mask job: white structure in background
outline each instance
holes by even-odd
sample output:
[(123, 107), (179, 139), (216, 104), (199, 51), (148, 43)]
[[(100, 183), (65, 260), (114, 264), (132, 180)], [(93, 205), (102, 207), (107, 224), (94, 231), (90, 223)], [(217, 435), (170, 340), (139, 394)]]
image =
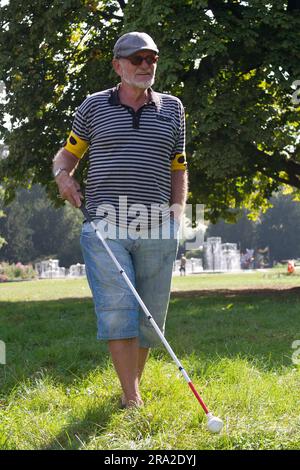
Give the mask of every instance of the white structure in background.
[(5, 144), (0, 143), (0, 160), (3, 160), (7, 158), (9, 154), (8, 146), (4, 145)]
[(237, 248), (237, 244), (231, 243), (227, 243), (221, 244), (221, 237), (211, 237), (204, 243), (203, 250), (203, 265), (205, 271), (237, 271), (241, 269), (241, 257), (240, 252)]
[(50, 260), (41, 261), (40, 263), (36, 263), (35, 268), (37, 272), (40, 279), (50, 279), (70, 277), (75, 278), (73, 277), (78, 277), (85, 276), (85, 265), (79, 263), (70, 266), (69, 270), (63, 267), (59, 266), (59, 259), (48, 259)]
[(69, 269), (69, 274), (68, 272), (69, 277), (78, 277), (85, 276), (85, 264), (82, 264), (78, 263), (75, 265), (71, 265)]
[(48, 279), (65, 277), (66, 273), (66, 269), (63, 267), (59, 267), (59, 260), (55, 259), (48, 259), (50, 260), (45, 260), (35, 264), (35, 270), (37, 271), (39, 278), (44, 279)]

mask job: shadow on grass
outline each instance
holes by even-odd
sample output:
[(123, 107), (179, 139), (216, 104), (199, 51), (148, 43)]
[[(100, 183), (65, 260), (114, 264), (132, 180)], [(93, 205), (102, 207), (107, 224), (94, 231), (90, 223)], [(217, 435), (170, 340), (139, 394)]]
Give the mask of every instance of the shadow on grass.
[(107, 365), (108, 357), (106, 353), (107, 348), (105, 343), (99, 342), (96, 338), (96, 321), (93, 304), (90, 298), (86, 299), (65, 299), (52, 301), (8, 302), (0, 302), (0, 322), (1, 340), (5, 342), (6, 350), (6, 365), (0, 367), (0, 383), (2, 391), (15, 386), (21, 380), (33, 377), (40, 371), (45, 370), (57, 380), (66, 386), (83, 377), (90, 371), (98, 367), (103, 367)]
[[(299, 306), (300, 296), (297, 290), (294, 294), (274, 296), (270, 295), (247, 295), (236, 293), (217, 295), (204, 293), (190, 296), (174, 293), (171, 299), (166, 329), (166, 336), (177, 355), (188, 355), (193, 353), (209, 360), (240, 355), (261, 360), (269, 368), (291, 365), (292, 348), (291, 343), (300, 335)], [(45, 370), (57, 380), (66, 386), (84, 377), (95, 368), (107, 367), (108, 361), (107, 344), (96, 339), (96, 321), (93, 304), (91, 298), (46, 301), (11, 302), (0, 302), (0, 339), (6, 343), (7, 366), (0, 365), (0, 385), (3, 392), (15, 387), (20, 381), (33, 376), (40, 370)]]
[(90, 442), (92, 438), (100, 435), (106, 430), (106, 426), (110, 421), (112, 414), (116, 409), (116, 401), (119, 397), (118, 398), (114, 397), (108, 399), (104, 405), (100, 406), (95, 406), (89, 409), (83, 418), (75, 420), (67, 426), (63, 428), (63, 430), (50, 441), (47, 444), (40, 447), (41, 450), (73, 450), (84, 449), (86, 444)]
[(214, 361), (224, 357), (242, 357), (250, 361), (254, 361), (257, 366), (265, 370), (279, 369), (283, 367), (294, 367), (292, 360), (292, 342), (300, 337), (300, 326), (299, 313), (300, 291), (297, 287), (284, 292), (269, 289), (265, 292), (248, 290), (244, 292), (228, 290), (219, 293), (209, 292), (187, 292), (173, 293), (171, 300), (171, 307), (168, 319), (167, 339), (176, 345), (177, 353), (187, 355), (194, 354), (201, 357), (201, 361)]
[[(300, 335), (299, 306), (300, 297), (297, 289), (293, 293), (277, 295), (255, 295), (251, 293), (244, 294), (229, 292), (217, 295), (212, 293), (172, 294), (167, 323), (166, 336), (172, 347), (180, 359), (194, 354), (198, 358), (199, 370), (195, 366), (193, 373), (201, 373), (206, 365), (225, 357), (244, 357), (265, 369), (278, 369), (293, 365), (291, 359), (292, 353), (291, 344)], [(0, 365), (1, 394), (3, 397), (20, 384), (33, 379), (42, 371), (65, 387), (76, 385), (76, 381), (83, 380), (96, 369), (107, 368), (108, 364), (107, 344), (96, 340), (96, 322), (92, 300), (88, 298), (49, 301), (23, 302), (0, 302), (0, 339), (6, 343), (7, 365)], [(111, 396), (89, 408), (83, 418), (76, 419), (62, 429), (61, 433), (45, 444), (44, 449), (76, 449), (84, 447), (84, 442), (103, 432), (112, 415), (118, 409), (117, 396)], [(167, 358), (168, 354), (163, 348), (153, 352), (154, 357), (162, 355)]]
[[(20, 395), (26, 396), (26, 385), (38, 383), (41, 379), (61, 386), (65, 389), (76, 390), (82, 380), (88, 381), (89, 374), (97, 370), (106, 370), (109, 364), (106, 343), (96, 340), (96, 320), (92, 299), (77, 298), (51, 301), (11, 302), (0, 302), (0, 339), (6, 343), (6, 365), (0, 365), (0, 406), (6, 407), (12, 399), (9, 395), (20, 387)], [(83, 418), (73, 420), (56, 436), (50, 442), (46, 436), (46, 443), (39, 447), (43, 449), (76, 449), (84, 447), (82, 443), (95, 434), (99, 434), (104, 428), (112, 415), (118, 409), (120, 395), (105, 399), (93, 400)]]

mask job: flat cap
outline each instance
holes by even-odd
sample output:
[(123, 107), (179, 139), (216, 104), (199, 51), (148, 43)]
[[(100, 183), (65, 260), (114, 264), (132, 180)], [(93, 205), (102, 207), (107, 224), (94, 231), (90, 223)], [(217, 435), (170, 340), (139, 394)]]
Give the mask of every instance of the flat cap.
[(133, 54), (138, 51), (145, 50), (150, 50), (158, 53), (159, 51), (157, 46), (151, 37), (147, 34), (143, 32), (131, 32), (123, 35), (118, 39), (114, 47), (113, 52), (115, 58), (122, 57), (127, 57)]

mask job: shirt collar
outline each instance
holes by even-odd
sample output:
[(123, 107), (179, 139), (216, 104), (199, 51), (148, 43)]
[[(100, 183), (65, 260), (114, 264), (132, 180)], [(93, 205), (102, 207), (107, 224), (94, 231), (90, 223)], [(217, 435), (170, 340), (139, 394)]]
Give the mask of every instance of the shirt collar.
[[(111, 105), (116, 106), (121, 104), (119, 97), (119, 89), (121, 84), (119, 83), (116, 87), (112, 88), (111, 91), (110, 96), (108, 100)], [(158, 108), (160, 103), (160, 99), (158, 93), (156, 93), (151, 87), (148, 89), (149, 95), (149, 100), (148, 104), (153, 104)]]

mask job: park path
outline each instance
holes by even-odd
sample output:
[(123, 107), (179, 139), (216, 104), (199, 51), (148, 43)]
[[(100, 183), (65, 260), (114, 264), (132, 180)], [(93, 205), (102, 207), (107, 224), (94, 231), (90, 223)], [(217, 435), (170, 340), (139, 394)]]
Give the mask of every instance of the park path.
[(260, 295), (264, 296), (285, 295), (285, 296), (291, 294), (296, 295), (300, 295), (300, 286), (293, 287), (281, 286), (269, 288), (269, 287), (254, 286), (250, 287), (241, 287), (232, 289), (216, 288), (208, 289), (186, 290), (181, 290), (177, 288), (173, 288), (171, 292), (171, 297), (196, 297), (204, 295), (223, 295), (227, 297), (238, 295)]

